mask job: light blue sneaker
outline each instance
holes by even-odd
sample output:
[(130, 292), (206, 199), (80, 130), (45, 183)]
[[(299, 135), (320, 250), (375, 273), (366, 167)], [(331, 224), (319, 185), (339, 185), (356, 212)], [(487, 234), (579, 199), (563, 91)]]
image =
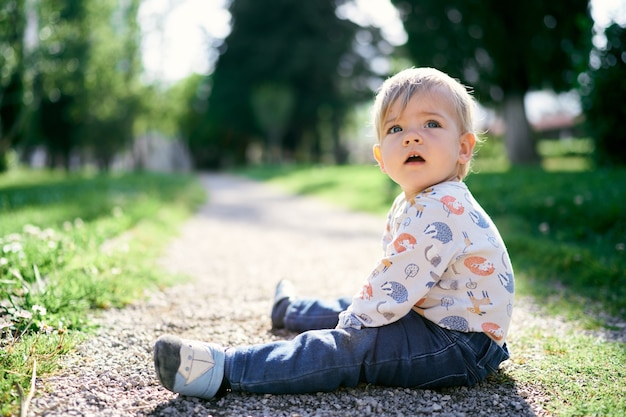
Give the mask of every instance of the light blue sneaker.
[(154, 362), (157, 375), (162, 385), (170, 391), (183, 395), (209, 399), (214, 397), (223, 383), (225, 357), (224, 350), (221, 346), (214, 344), (182, 339), (171, 335), (163, 335), (156, 341), (154, 349)]

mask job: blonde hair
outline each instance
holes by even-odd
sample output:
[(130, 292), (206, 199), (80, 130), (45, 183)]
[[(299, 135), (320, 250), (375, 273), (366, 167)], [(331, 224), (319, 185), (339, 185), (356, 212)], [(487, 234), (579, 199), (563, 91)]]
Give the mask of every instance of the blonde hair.
[[(422, 93), (436, 91), (446, 93), (457, 114), (462, 134), (471, 133), (477, 136), (474, 130), (474, 116), (476, 108), (476, 103), (470, 89), (448, 75), (436, 69), (423, 67), (425, 68), (412, 68), (406, 69), (387, 79), (382, 85), (378, 91), (372, 110), (374, 126), (379, 144), (385, 135), (383, 125), (393, 104), (401, 100), (401, 111), (406, 107), (411, 98), (417, 93)], [(469, 174), (471, 161), (460, 166), (459, 179), (463, 179)]]

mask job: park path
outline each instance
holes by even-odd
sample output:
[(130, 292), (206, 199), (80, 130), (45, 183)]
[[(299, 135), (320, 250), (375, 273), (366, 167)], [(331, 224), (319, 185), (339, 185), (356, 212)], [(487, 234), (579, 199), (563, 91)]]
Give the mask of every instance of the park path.
[[(235, 392), (219, 400), (203, 401), (170, 393), (158, 384), (152, 365), (152, 345), (158, 336), (166, 332), (228, 345), (250, 344), (292, 337), (288, 332), (270, 330), (269, 312), (275, 284), (282, 278), (290, 278), (303, 296), (334, 297), (353, 294), (369, 274), (381, 251), (380, 240), (385, 218), (345, 210), (315, 199), (292, 196), (267, 185), (224, 174), (205, 174), (200, 177), (209, 194), (208, 202), (183, 225), (178, 236), (173, 237), (158, 266), (192, 279), (151, 294), (149, 300), (122, 309), (103, 312), (94, 318), (101, 327), (96, 335), (80, 345), (76, 352), (65, 358), (61, 372), (38, 382), (37, 396), (31, 403), (29, 415), (158, 416), (424, 416), (435, 414), (445, 416), (518, 416), (547, 415), (541, 408), (543, 396), (536, 388), (519, 386), (505, 376), (493, 378), (472, 388), (459, 388), (440, 391), (416, 390), (363, 386), (330, 393), (291, 396), (255, 395)], [(540, 319), (532, 304), (522, 300), (515, 310), (511, 334)], [(551, 323), (542, 321), (538, 327), (552, 327)]]

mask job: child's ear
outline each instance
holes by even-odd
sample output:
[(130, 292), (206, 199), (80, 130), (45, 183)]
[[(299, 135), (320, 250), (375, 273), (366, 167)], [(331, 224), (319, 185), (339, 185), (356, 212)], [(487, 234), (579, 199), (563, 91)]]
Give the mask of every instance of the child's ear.
[(382, 172), (385, 172), (381, 148), (380, 144), (375, 144), (373, 147), (373, 155), (377, 162)]
[(460, 147), (459, 151), (458, 162), (464, 164), (470, 161), (473, 155), (474, 149), (476, 142), (476, 137), (474, 133), (468, 132), (461, 136), (460, 141)]

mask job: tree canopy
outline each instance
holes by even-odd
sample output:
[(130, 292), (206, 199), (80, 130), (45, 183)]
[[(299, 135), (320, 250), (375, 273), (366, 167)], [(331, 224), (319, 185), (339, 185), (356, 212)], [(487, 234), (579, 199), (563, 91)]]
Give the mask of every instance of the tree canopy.
[(342, 140), (349, 113), (361, 102), (369, 101), (385, 74), (374, 64), (386, 59), (392, 64), (406, 58), (415, 66), (435, 66), (472, 87), (479, 102), (493, 107), (505, 118), (507, 156), (514, 165), (538, 162), (534, 139), (525, 112), (524, 97), (528, 91), (544, 89), (567, 91), (583, 82), (584, 107), (591, 133), (597, 140), (598, 156), (610, 164), (624, 159), (614, 141), (616, 129), (610, 115), (618, 115), (624, 42), (620, 27), (607, 31), (608, 48), (591, 54), (596, 66), (587, 72), (593, 27), (586, 0), (546, 3), (541, 0), (531, 0), (517, 4), (488, 0), (390, 0), (399, 10), (409, 41), (394, 50), (374, 27), (363, 27), (346, 18), (352, 0), (320, 0), (306, 3), (293, 0), (233, 0), (228, 3), (233, 29), (225, 40), (208, 40), (219, 53), (213, 74), (203, 76), (195, 75), (168, 89), (159, 84), (147, 85), (141, 82), (140, 37), (137, 14), (141, 0), (84, 2), (79, 0), (7, 0), (0, 3), (0, 171), (6, 169), (4, 154), (18, 146), (24, 156), (37, 146), (46, 148), (49, 166), (71, 167), (72, 162), (94, 161), (101, 170), (109, 169), (115, 155), (129, 148), (140, 130), (158, 130), (172, 137), (181, 135), (188, 143), (197, 168), (220, 167), (248, 162), (251, 150), (265, 162), (346, 162), (348, 153)]
[[(324, 140), (330, 141), (337, 161), (342, 162), (343, 155), (339, 138), (339, 130), (348, 109), (356, 102), (370, 97), (369, 79), (375, 75), (369, 67), (367, 54), (357, 48), (357, 35), (380, 41), (380, 35), (376, 29), (361, 27), (351, 21), (338, 18), (336, 14), (337, 2), (330, 0), (307, 2), (296, 2), (289, 0), (270, 0), (262, 2), (251, 0), (236, 0), (231, 3), (232, 31), (223, 44), (222, 51), (211, 79), (211, 89), (206, 110), (208, 129), (203, 131), (207, 136), (190, 138), (199, 164), (218, 165), (225, 161), (244, 162), (246, 150), (251, 143), (259, 140), (266, 149), (270, 145), (267, 138), (272, 138), (274, 148), (279, 144), (282, 156), (292, 159), (319, 159)], [(272, 114), (276, 118), (273, 129), (267, 121), (266, 111), (276, 112), (281, 108), (281, 115)]]
[[(78, 0), (51, 0), (43, 2), (31, 2), (23, 0), (10, 0), (0, 5), (0, 117), (0, 160), (4, 161), (4, 154), (22, 138), (20, 143), (25, 153), (36, 146), (44, 146), (48, 154), (48, 165), (69, 168), (71, 154), (93, 155), (101, 168), (108, 168), (113, 155), (130, 142), (134, 135), (133, 126), (138, 110), (138, 79), (141, 69), (138, 30), (136, 15), (140, 0), (86, 2)], [(29, 44), (24, 46), (25, 38)]]
[(506, 141), (509, 160), (515, 164), (537, 163), (537, 154), (524, 109), (523, 98), (528, 91), (547, 88), (562, 91), (575, 88), (578, 74), (586, 70), (590, 50), (593, 21), (588, 10), (588, 0), (574, 0), (566, 2), (546, 2), (542, 0), (530, 0), (522, 2), (504, 2), (497, 0), (392, 0), (401, 13), (408, 40), (404, 48), (417, 65), (436, 67), (472, 86), (480, 102), (498, 107), (502, 112), (507, 126)]
[(23, 83), (24, 61), (24, 34), (26, 22), (24, 6), (24, 0), (15, 0), (13, 1), (6, 1), (0, 4), (0, 173), (6, 169), (5, 155), (18, 140), (22, 121), (24, 119), (25, 107), (23, 103), (23, 93), (24, 87)]

